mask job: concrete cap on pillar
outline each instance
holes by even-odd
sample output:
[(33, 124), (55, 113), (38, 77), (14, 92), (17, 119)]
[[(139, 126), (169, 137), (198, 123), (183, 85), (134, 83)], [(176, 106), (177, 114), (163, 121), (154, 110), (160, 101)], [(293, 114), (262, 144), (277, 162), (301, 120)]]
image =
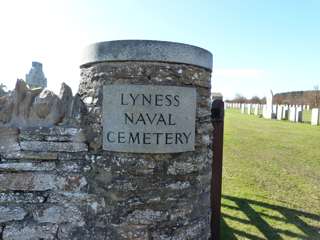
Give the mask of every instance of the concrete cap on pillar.
[(186, 44), (164, 41), (142, 40), (119, 40), (117, 41), (110, 41), (94, 43), (86, 47), (82, 55), (80, 66), (81, 67), (92, 64), (92, 63), (114, 61), (141, 61), (164, 62), (188, 64), (193, 65), (212, 70), (212, 54), (208, 51), (202, 48)]

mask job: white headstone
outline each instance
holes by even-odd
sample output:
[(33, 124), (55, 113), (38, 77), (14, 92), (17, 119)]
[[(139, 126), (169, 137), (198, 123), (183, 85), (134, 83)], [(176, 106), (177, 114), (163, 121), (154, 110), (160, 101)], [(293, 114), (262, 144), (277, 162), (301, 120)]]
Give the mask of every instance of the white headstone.
[(277, 113), (276, 117), (277, 115), (277, 120), (282, 120), (283, 118), (283, 116), (284, 106), (280, 105), (277, 107)]
[(252, 110), (252, 104), (247, 104), (247, 114), (250, 115)]
[(269, 93), (266, 99), (266, 110), (264, 116), (264, 118), (268, 119), (272, 119), (273, 111), (273, 93), (270, 89), (270, 95)]
[(241, 105), (241, 113), (244, 114), (245, 112), (245, 104), (243, 102)]
[(289, 114), (289, 121), (296, 122), (296, 108), (294, 107), (290, 107)]
[(275, 118), (276, 120), (277, 116), (278, 106), (277, 104), (274, 104), (272, 108), (272, 118)]
[(311, 125), (320, 125), (320, 108), (313, 108), (311, 114)]
[(267, 112), (267, 106), (265, 103), (262, 107), (262, 114), (264, 118), (266, 118)]

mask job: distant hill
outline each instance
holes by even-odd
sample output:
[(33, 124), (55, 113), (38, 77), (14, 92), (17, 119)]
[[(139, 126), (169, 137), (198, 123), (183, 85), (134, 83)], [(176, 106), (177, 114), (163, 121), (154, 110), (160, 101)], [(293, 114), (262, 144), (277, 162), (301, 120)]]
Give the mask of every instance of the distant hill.
[(318, 90), (314, 90), (310, 91), (298, 91), (279, 93), (275, 94), (273, 99), (275, 103), (280, 104), (294, 104), (305, 105), (309, 105), (312, 107), (316, 107), (316, 106), (320, 107), (320, 91)]

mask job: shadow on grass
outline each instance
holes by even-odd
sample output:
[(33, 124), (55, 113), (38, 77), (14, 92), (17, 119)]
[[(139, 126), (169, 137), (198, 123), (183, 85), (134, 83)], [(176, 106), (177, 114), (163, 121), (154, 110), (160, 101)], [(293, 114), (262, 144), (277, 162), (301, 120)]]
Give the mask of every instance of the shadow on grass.
[[(268, 239), (276, 240), (285, 239), (320, 239), (320, 229), (310, 225), (306, 222), (316, 222), (319, 227), (320, 220), (320, 216), (315, 214), (287, 208), (286, 207), (278, 206), (254, 200), (240, 198), (231, 196), (223, 195), (222, 200), (221, 238), (222, 239), (230, 240), (243, 239), (257, 240)], [(255, 234), (244, 231), (241, 227), (242, 224), (251, 225), (258, 229), (261, 234)], [(284, 229), (279, 227), (279, 225), (290, 225), (299, 230), (297, 231), (289, 230), (293, 228)], [(229, 211), (236, 212), (242, 215), (245, 215), (245, 219), (239, 218), (237, 213), (233, 215), (226, 213)], [(232, 227), (226, 222), (233, 221)], [(230, 205), (223, 202), (231, 203)]]

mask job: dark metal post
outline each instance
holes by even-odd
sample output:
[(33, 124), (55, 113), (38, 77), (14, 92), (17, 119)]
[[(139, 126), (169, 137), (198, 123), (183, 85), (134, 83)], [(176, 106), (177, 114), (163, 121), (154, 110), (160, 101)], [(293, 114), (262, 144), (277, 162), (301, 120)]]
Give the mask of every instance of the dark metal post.
[(220, 240), (220, 230), (221, 208), (221, 199), (222, 177), (222, 172), (223, 150), (223, 145), (224, 123), (224, 103), (221, 99), (217, 99), (213, 101), (211, 111), (212, 122), (214, 130), (213, 131), (213, 148), (212, 171), (211, 194), (211, 206), (212, 210), (211, 221), (211, 232), (213, 240)]

